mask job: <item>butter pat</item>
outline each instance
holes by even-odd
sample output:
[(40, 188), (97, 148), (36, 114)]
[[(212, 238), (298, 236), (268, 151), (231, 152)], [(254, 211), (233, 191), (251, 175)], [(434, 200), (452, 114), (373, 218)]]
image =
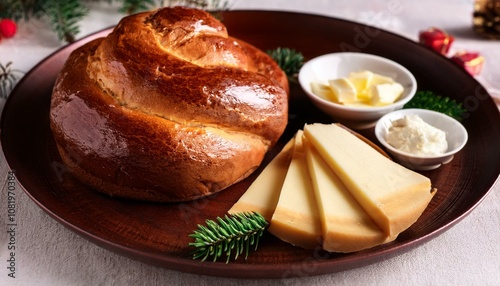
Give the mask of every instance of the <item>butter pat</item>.
[(371, 85), (376, 85), (390, 83), (395, 83), (395, 81), (393, 78), (389, 77), (374, 73), (372, 78)]
[(367, 99), (369, 98), (369, 94), (368, 93), (370, 89), (374, 75), (374, 73), (370, 71), (363, 71), (359, 72), (351, 72), (348, 78), (349, 80), (353, 84), (355, 88), (357, 93), (357, 97), (358, 101), (362, 101)]
[(295, 137), (295, 145), (290, 165), (281, 190), (279, 200), (274, 213), (272, 217), (268, 231), (285, 242), (308, 249), (313, 249), (321, 245), (321, 226), (313, 189), (308, 171), (302, 138), (303, 131), (299, 131)]
[(343, 77), (329, 80), (327, 85), (317, 82), (311, 82), (311, 91), (315, 94), (327, 100), (349, 106), (358, 107), (364, 107), (383, 106), (393, 103), (398, 100), (403, 93), (404, 87), (393, 79), (389, 77), (366, 70), (357, 72), (351, 72), (348, 77)]
[(337, 102), (337, 100), (331, 88), (328, 84), (318, 83), (320, 82), (312, 82), (311, 85), (311, 89), (313, 93), (326, 100), (331, 101)]
[(386, 140), (388, 144), (401, 151), (421, 156), (429, 156), (440, 155), (446, 152), (448, 148), (445, 132), (424, 122), (422, 118), (417, 115), (409, 115), (400, 119), (393, 121), (391, 127), (389, 127), (386, 137)]
[(357, 92), (355, 86), (346, 78), (340, 78), (338, 79), (330, 80), (329, 83), (331, 89), (335, 97), (339, 103), (352, 103), (357, 102)]
[(391, 104), (397, 100), (401, 95), (403, 93), (404, 89), (402, 85), (398, 83), (385, 83), (381, 84), (375, 85), (370, 89), (370, 95), (371, 105), (376, 106), (381, 106)]

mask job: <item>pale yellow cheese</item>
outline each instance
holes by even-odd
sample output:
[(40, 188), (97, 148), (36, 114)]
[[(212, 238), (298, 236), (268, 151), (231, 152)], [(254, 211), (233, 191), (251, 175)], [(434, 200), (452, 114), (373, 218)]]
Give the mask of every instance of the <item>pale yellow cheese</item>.
[(323, 124), (305, 125), (304, 134), (307, 139), (315, 148), (341, 180), (357, 201), (374, 221), (384, 232), (388, 237), (394, 237), (414, 223), (420, 216), (425, 209), (435, 193), (431, 189), (431, 182), (427, 177), (405, 168), (382, 155), (374, 149), (348, 131), (334, 124), (327, 125)]
[(338, 177), (314, 148), (309, 144), (305, 144), (306, 150), (308, 169), (310, 173), (318, 209), (321, 219), (323, 243), (322, 243), (323, 249), (332, 252), (353, 252), (369, 248), (392, 240), (396, 237), (388, 237), (384, 233), (373, 221), (370, 217), (359, 204)]
[(292, 159), (281, 190), (280, 197), (268, 229), (272, 234), (284, 241), (294, 245), (309, 249), (313, 249), (321, 246), (321, 230), (320, 219), (307, 167), (306, 159), (301, 138), (302, 138), (302, 131), (299, 131), (295, 138), (295, 145)]
[(270, 221), (273, 214), (279, 198), (281, 189), (290, 163), (294, 145), (294, 138), (292, 138), (264, 169), (246, 191), (227, 213), (231, 214), (241, 212), (258, 212), (268, 221)]

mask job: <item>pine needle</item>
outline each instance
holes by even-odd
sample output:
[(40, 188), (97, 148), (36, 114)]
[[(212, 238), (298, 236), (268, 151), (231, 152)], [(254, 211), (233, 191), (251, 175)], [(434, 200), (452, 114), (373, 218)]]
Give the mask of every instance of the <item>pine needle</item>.
[(80, 31), (78, 23), (81, 20), (89, 13), (89, 9), (82, 4), (79, 0), (47, 0), (43, 5), (44, 10), (48, 15), (50, 22), (57, 33), (59, 39), (71, 43), (75, 41), (75, 37)]
[(8, 62), (5, 66), (0, 63), (0, 98), (7, 98), (10, 93), (19, 80), (23, 75), (24, 74), (20, 71), (15, 69), (12, 69), (12, 62)]
[(431, 91), (418, 91), (414, 97), (403, 107), (407, 109), (410, 108), (418, 108), (431, 110), (435, 111), (440, 112), (454, 118), (459, 121), (463, 120), (463, 117), (466, 111), (462, 104), (452, 99), (438, 95)]
[(223, 18), (221, 12), (229, 9), (229, 2), (222, 0), (21, 0), (0, 0), (0, 18), (9, 18), (19, 22), (20, 19), (29, 20), (32, 18), (41, 18), (48, 19), (53, 30), (57, 32), (58, 38), (69, 43), (74, 42), (76, 36), (80, 31), (79, 23), (84, 17), (88, 15), (89, 10), (86, 5), (89, 2), (106, 2), (110, 4), (114, 2), (121, 2), (121, 6), (118, 11), (127, 15), (147, 10), (155, 9), (160, 7), (173, 6), (179, 5), (207, 10), (219, 19)]
[(197, 248), (193, 253), (193, 259), (200, 259), (204, 261), (210, 258), (215, 262), (219, 258), (225, 255), (227, 264), (233, 255), (235, 260), (245, 251), (245, 259), (247, 259), (251, 246), (255, 245), (254, 250), (257, 250), (259, 238), (261, 237), (268, 224), (264, 217), (258, 213), (254, 212), (245, 212), (235, 214), (225, 215), (224, 218), (217, 217), (216, 221), (212, 220), (206, 220), (206, 225), (198, 225), (198, 229), (188, 236), (196, 239), (188, 245)]
[(118, 11), (129, 15), (132, 14), (139, 12), (144, 11), (151, 9), (156, 6), (155, 5), (155, 0), (123, 0), (122, 7)]
[(302, 54), (294, 49), (277, 47), (279, 48), (272, 50), (265, 51), (272, 57), (289, 78), (295, 77), (304, 63), (304, 58)]

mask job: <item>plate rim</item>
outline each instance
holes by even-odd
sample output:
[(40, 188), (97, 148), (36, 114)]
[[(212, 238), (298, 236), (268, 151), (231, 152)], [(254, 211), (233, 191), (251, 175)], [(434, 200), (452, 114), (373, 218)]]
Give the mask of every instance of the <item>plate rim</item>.
[[(258, 273), (254, 275), (250, 273), (256, 270), (265, 271), (269, 271), (269, 265), (265, 264), (260, 265), (240, 263), (237, 264), (233, 263), (226, 264), (222, 262), (204, 262), (201, 265), (199, 261), (184, 258), (180, 258), (183, 263), (179, 263), (179, 258), (175, 258), (153, 252), (153, 253), (143, 250), (139, 250), (115, 243), (111, 241), (105, 240), (74, 225), (47, 207), (41, 202), (28, 190), (24, 186), (23, 182), (17, 181), (24, 191), (34, 202), (54, 219), (75, 233), (97, 245), (133, 259), (137, 259), (136, 255), (140, 256), (144, 253), (148, 253), (149, 257), (159, 256), (155, 259), (170, 260), (176, 267), (166, 267), (171, 269), (183, 272), (195, 273), (204, 275), (241, 278), (283, 278), (282, 276), (278, 277), (263, 277)], [(500, 177), (497, 177), (473, 206), (466, 210), (461, 214), (432, 232), (403, 244), (390, 248), (366, 254), (366, 263), (361, 263), (356, 259), (345, 264), (346, 267), (342, 267), (338, 269), (326, 269), (329, 267), (320, 267), (320, 270), (305, 276), (317, 275), (336, 272), (359, 267), (370, 264), (380, 260), (379, 257), (384, 257), (383, 260), (408, 251), (436, 237), (446, 231), (459, 222), (468, 215), (481, 203), (491, 190), (493, 185), (498, 181)], [(18, 89), (20, 89), (23, 83), (28, 80), (30, 75), (35, 74), (38, 69), (64, 52), (74, 50), (71, 48), (80, 46), (93, 39), (109, 33), (113, 27), (109, 27), (90, 34), (75, 42), (59, 48), (34, 66), (31, 70), (27, 72), (13, 90), (11, 95), (15, 95)], [(323, 17), (357, 25), (362, 24), (351, 21), (328, 16), (295, 12), (281, 11), (251, 10), (235, 10), (228, 13), (280, 13), (295, 14), (314, 17)], [(227, 270), (233, 269), (248, 270), (248, 275), (215, 275), (210, 272), (214, 269), (213, 264), (217, 268), (223, 268)], [(6, 114), (14, 96), (9, 96), (6, 101), (4, 107), (0, 120), (0, 137), (2, 149), (4, 145), (4, 134), (3, 130)], [(291, 264), (279, 264), (274, 266), (273, 270), (280, 269), (283, 271), (289, 270)], [(405, 40), (413, 42), (409, 39), (388, 31), (380, 29), (385, 33), (388, 33)], [(197, 267), (197, 272), (187, 271), (180, 266)], [(7, 153), (1, 152), (10, 169), (12, 169), (11, 163), (7, 158)], [(333, 263), (324, 262), (319, 266), (328, 266)], [(159, 265), (156, 261), (150, 261), (150, 264)], [(476, 79), (472, 77), (473, 80), (480, 84)], [(352, 267), (355, 264), (359, 266)], [(244, 269), (249, 267), (253, 269)], [(160, 266), (164, 266), (162, 262)]]

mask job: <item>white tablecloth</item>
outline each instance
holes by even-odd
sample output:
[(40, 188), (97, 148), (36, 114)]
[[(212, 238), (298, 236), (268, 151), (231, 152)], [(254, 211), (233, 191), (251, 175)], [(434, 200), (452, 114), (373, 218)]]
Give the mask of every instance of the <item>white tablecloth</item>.
[[(0, 285), (188, 285), (397, 285), (500, 285), (500, 183), (496, 183), (489, 194), (471, 214), (445, 233), (415, 249), (394, 258), (364, 267), (338, 273), (313, 277), (282, 280), (242, 280), (193, 275), (156, 267), (126, 258), (99, 247), (73, 233), (52, 219), (30, 200), (19, 186), (16, 190), (16, 218), (17, 224), (15, 257), (16, 261), (15, 278), (9, 277), (9, 235), (7, 223), (8, 213), (6, 186), (8, 168), (6, 162), (0, 157), (0, 185), (3, 191), (0, 195)], [(237, 0), (232, 2), (232, 9), (250, 9), (283, 10), (325, 15), (357, 21), (377, 26), (417, 41), (418, 32), (431, 26), (441, 27), (456, 37), (453, 49), (478, 50), (487, 60), (482, 74), (476, 78), (488, 89), (490, 94), (500, 97), (500, 41), (486, 41), (476, 36), (471, 29), (471, 16), (473, 5), (471, 0), (408, 1), (402, 0), (341, 0), (333, 1), (323, 0), (301, 1)], [(15, 38), (1, 41), (0, 46), (0, 63), (13, 62), (16, 69), (27, 71), (37, 63), (62, 45), (42, 21), (33, 21), (28, 23), (20, 23), (18, 33)], [(92, 4), (90, 16), (83, 21), (79, 38), (117, 23), (121, 16), (114, 7), (107, 4)]]

